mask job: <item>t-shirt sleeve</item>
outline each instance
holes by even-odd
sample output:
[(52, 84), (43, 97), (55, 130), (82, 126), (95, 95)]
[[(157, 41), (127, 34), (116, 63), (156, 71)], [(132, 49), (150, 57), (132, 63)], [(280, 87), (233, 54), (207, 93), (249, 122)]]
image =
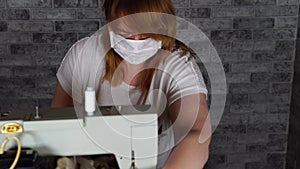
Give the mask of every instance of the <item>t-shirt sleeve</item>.
[(170, 74), (172, 79), (169, 85), (168, 94), (168, 99), (169, 105), (171, 104), (181, 97), (193, 94), (202, 93), (206, 95), (207, 97), (207, 89), (201, 72), (197, 64), (193, 58), (192, 58), (188, 60), (189, 56), (184, 56), (180, 57), (177, 57), (175, 62), (174, 60), (173, 63), (172, 69), (169, 74)]
[(68, 95), (72, 97), (72, 81), (74, 72), (74, 68), (76, 64), (76, 60), (78, 60), (78, 56), (80, 51), (80, 46), (82, 46), (82, 40), (81, 40), (77, 42), (69, 49), (61, 63), (56, 75), (58, 80), (62, 87)]

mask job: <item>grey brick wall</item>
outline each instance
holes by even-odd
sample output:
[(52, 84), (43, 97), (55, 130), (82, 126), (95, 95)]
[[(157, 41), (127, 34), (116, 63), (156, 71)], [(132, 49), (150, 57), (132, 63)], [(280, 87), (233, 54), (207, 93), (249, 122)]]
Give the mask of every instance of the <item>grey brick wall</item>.
[[(295, 51), (298, 14), (298, 0), (173, 0), (178, 16), (188, 19), (194, 24), (203, 30), (212, 41), (219, 53), (225, 69), (229, 91), (225, 111), (220, 124), (213, 136), (210, 152), (210, 158), (206, 168), (210, 169), (225, 168), (254, 169), (260, 168), (273, 169), (283, 169), (285, 164), (288, 122), (290, 110), (292, 80)], [(37, 106), (48, 107), (53, 95), (56, 82), (55, 73), (66, 51), (76, 41), (101, 27), (104, 23), (100, 0), (89, 0), (85, 1), (73, 0), (0, 0), (0, 110), (16, 108), (25, 108)]]
[(296, 169), (300, 168), (300, 134), (299, 136), (300, 130), (300, 78), (300, 34), (299, 30), (300, 22), (298, 22), (298, 34), (296, 42), (296, 53), (294, 65), (294, 76), (293, 80), (292, 97), (291, 106), (289, 130), (288, 140), (287, 159), (286, 168), (289, 169)]

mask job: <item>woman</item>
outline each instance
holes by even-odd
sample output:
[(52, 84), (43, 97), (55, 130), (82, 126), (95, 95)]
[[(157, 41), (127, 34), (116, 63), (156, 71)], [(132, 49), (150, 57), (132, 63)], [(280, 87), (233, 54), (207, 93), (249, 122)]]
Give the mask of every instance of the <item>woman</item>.
[[(207, 91), (201, 74), (197, 67), (193, 58), (193, 52), (183, 44), (174, 38), (176, 31), (176, 22), (174, 8), (170, 0), (104, 0), (103, 9), (108, 25), (98, 31), (90, 37), (82, 39), (73, 45), (66, 55), (57, 73), (58, 82), (51, 107), (62, 107), (78, 105), (83, 104), (83, 92), (86, 86), (95, 86), (98, 105), (117, 105), (150, 104), (154, 106), (159, 114), (159, 147), (158, 168), (171, 169), (196, 169), (203, 168), (208, 158), (208, 154), (210, 130), (208, 111), (206, 100)], [(208, 139), (199, 139), (200, 135), (208, 135)]]

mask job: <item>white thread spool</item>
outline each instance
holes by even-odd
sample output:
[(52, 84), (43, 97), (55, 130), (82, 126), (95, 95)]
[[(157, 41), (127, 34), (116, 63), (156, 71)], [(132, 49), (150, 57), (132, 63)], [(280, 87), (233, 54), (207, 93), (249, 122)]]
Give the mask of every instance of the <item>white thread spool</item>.
[(86, 111), (88, 116), (92, 116), (94, 115), (95, 107), (95, 92), (93, 88), (91, 87), (87, 87), (86, 91), (85, 92), (85, 111)]

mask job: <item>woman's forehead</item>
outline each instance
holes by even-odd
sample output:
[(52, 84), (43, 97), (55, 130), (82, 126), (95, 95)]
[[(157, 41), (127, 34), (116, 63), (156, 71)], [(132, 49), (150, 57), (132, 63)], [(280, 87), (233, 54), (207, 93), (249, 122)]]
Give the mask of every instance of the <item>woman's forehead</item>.
[(139, 29), (135, 29), (134, 26), (127, 26), (129, 25), (123, 22), (118, 22), (110, 25), (109, 24), (109, 28), (113, 31), (117, 33), (119, 32), (122, 33), (134, 34), (137, 33), (145, 33), (137, 30)]

